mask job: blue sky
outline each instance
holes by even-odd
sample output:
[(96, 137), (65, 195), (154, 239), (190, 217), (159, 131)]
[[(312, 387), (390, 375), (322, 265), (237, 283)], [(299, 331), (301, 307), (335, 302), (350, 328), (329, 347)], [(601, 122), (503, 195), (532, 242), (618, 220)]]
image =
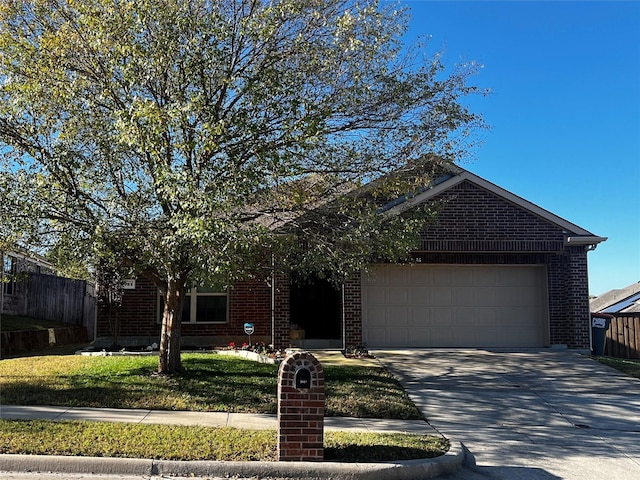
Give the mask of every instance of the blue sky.
[(479, 75), (473, 79), (477, 85), (491, 89), (491, 96), (470, 100), (472, 110), (482, 114), (492, 130), (483, 135), (484, 143), (475, 153), (474, 160), (460, 164), (476, 174), (608, 240), (588, 254), (590, 293), (596, 295), (640, 281), (640, 1), (451, 1), (403, 0), (412, 13), (406, 40), (411, 43), (417, 35), (430, 35), (429, 51), (442, 51), (447, 65), (474, 60), (484, 66)]

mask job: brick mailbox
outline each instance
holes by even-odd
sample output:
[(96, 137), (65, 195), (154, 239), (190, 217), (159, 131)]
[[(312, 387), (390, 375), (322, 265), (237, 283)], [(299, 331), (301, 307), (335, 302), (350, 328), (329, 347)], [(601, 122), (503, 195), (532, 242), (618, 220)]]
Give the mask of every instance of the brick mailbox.
[(279, 461), (322, 461), (324, 456), (323, 438), (324, 424), (325, 394), (325, 384), (323, 368), (316, 358), (308, 352), (294, 352), (286, 357), (280, 366), (278, 377), (278, 457)]

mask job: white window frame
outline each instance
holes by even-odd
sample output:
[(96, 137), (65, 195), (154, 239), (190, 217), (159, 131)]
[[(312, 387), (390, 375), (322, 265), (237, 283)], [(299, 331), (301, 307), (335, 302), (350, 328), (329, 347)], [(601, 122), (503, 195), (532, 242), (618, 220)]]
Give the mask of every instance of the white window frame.
[[(184, 302), (190, 302), (190, 318), (188, 319), (183, 318), (181, 323), (192, 324), (223, 324), (228, 323), (229, 313), (229, 297), (227, 291), (217, 292), (198, 292), (198, 288), (195, 287), (187, 291), (187, 295)], [(225, 319), (222, 321), (197, 321), (197, 299), (200, 297), (225, 297), (226, 300), (225, 305)]]
[(16, 285), (15, 278), (17, 270), (17, 258), (7, 253), (3, 253), (2, 256), (3, 264), (2, 269), (2, 281), (0, 286), (3, 290), (3, 296), (12, 296), (16, 295), (15, 289)]

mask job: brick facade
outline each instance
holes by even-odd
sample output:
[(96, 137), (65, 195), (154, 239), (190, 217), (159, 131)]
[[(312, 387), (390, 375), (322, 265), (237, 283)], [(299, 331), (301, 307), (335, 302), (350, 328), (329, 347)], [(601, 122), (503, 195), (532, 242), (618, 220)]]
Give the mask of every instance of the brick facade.
[[(565, 345), (570, 348), (587, 349), (590, 345), (590, 337), (586, 246), (567, 246), (566, 237), (576, 234), (549, 220), (540, 209), (528, 209), (488, 188), (467, 179), (444, 190), (430, 199), (440, 206), (437, 217), (428, 221), (422, 233), (420, 245), (412, 255), (415, 262), (430, 264), (473, 265), (545, 265), (547, 273), (547, 279), (550, 345)], [(240, 341), (244, 338), (242, 327), (245, 322), (254, 323), (256, 330), (255, 336), (279, 348), (290, 347), (290, 285), (287, 275), (274, 274), (270, 282), (253, 280), (236, 284), (229, 294), (229, 321), (224, 324), (183, 324), (182, 336), (187, 339), (206, 338), (210, 345), (219, 345), (237, 337)], [(122, 311), (122, 336), (157, 338), (160, 330), (157, 293), (155, 287), (149, 282), (139, 278), (135, 291), (127, 291)], [(343, 344), (348, 347), (362, 344), (360, 275), (356, 274), (343, 285)], [(103, 315), (99, 315), (98, 337), (109, 335)]]
[[(202, 347), (224, 346), (233, 341), (239, 345), (249, 339), (244, 333), (244, 323), (254, 323), (255, 329), (250, 341), (271, 343), (272, 334), (271, 327), (271, 287), (267, 282), (259, 280), (250, 280), (236, 283), (228, 293), (228, 319), (226, 323), (193, 323), (183, 322), (181, 332), (183, 345)], [(136, 345), (148, 345), (159, 342), (161, 327), (160, 297), (157, 287), (149, 280), (143, 277), (138, 277), (133, 290), (125, 290), (122, 305), (118, 312), (120, 323), (120, 344), (125, 346)], [(98, 337), (102, 339), (101, 345), (108, 344), (107, 339), (112, 335), (107, 316), (107, 310), (101, 306), (98, 311)]]
[(344, 330), (344, 340), (345, 346), (362, 346), (361, 306), (361, 274), (356, 274), (345, 283), (344, 288), (344, 303), (343, 308)]
[(422, 263), (440, 264), (533, 265), (545, 265), (547, 269), (548, 304), (550, 329), (549, 333), (550, 345), (565, 345), (572, 348), (582, 349), (590, 346), (587, 263), (587, 251), (585, 247), (565, 247), (565, 238), (569, 232), (475, 184), (465, 181), (445, 191), (433, 199), (442, 205), (436, 219), (428, 224), (422, 233), (421, 249), (413, 253), (413, 258)]

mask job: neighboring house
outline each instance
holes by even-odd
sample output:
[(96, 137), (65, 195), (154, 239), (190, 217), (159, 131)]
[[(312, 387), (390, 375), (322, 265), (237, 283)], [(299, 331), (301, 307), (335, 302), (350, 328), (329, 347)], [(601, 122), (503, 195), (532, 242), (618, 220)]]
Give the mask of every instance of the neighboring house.
[(14, 251), (0, 251), (0, 256), (3, 260), (2, 283), (2, 300), (0, 303), (0, 313), (17, 314), (20, 308), (21, 301), (23, 297), (23, 293), (20, 288), (20, 280), (31, 273), (54, 274), (54, 267), (42, 257), (34, 254), (26, 254), (14, 249)]
[(606, 334), (605, 355), (621, 358), (640, 359), (640, 281), (622, 289), (612, 290), (589, 301), (592, 313), (604, 313), (612, 316)]
[(620, 313), (640, 313), (640, 281), (625, 288), (612, 290), (590, 300), (590, 307), (592, 312), (597, 313), (605, 313), (614, 315)]
[[(308, 348), (347, 347), (366, 344), (370, 348), (401, 347), (482, 347), (515, 348), (562, 346), (577, 349), (590, 349), (590, 318), (587, 267), (587, 252), (606, 240), (523, 199), (465, 170), (457, 169), (437, 179), (420, 194), (393, 202), (386, 208), (399, 213), (426, 202), (438, 202), (442, 207), (435, 221), (426, 221), (420, 246), (413, 252), (411, 264), (374, 264), (368, 271), (355, 275), (338, 290), (322, 280), (310, 285), (297, 285), (281, 274), (274, 274), (271, 279), (240, 282), (227, 292), (193, 289), (185, 307), (182, 337), (184, 346), (211, 346), (249, 340), (242, 330), (245, 322), (254, 323), (253, 341), (264, 341), (280, 348), (292, 345)], [(143, 278), (137, 278), (126, 289), (119, 315), (121, 323), (120, 343), (148, 345), (159, 340), (160, 328), (160, 299), (155, 285)], [(109, 345), (110, 335), (107, 318), (98, 312), (98, 345)]]

